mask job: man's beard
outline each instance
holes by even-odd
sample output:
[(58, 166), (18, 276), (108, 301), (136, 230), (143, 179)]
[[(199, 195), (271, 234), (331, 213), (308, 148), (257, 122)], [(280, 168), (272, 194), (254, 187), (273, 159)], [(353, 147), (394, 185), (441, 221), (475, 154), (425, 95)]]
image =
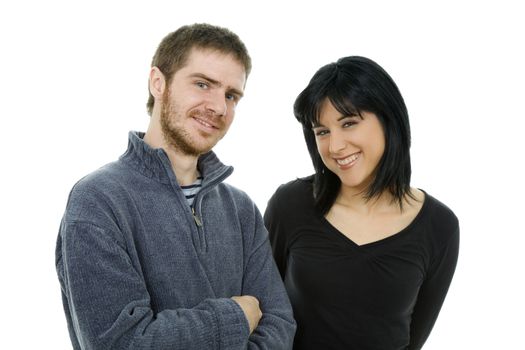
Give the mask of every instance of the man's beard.
[[(175, 120), (182, 121), (185, 116), (183, 116), (181, 111), (178, 109), (176, 104), (172, 105), (170, 101), (169, 90), (166, 90), (163, 96), (162, 108), (160, 118), (161, 127), (164, 139), (168, 145), (181, 152), (186, 155), (193, 156), (198, 156), (207, 152), (210, 151), (213, 145), (209, 146), (201, 147), (195, 144), (190, 135), (185, 129), (176, 126), (174, 122)], [(199, 111), (193, 111), (193, 113), (199, 113)]]

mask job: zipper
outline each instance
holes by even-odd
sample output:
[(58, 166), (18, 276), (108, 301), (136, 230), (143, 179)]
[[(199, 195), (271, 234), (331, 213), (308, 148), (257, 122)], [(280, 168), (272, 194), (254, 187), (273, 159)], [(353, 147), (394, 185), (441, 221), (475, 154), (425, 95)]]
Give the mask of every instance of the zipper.
[(202, 227), (203, 226), (201, 221), (197, 215), (196, 215), (194, 207), (192, 206), (191, 208), (193, 217), (195, 222), (198, 227)]
[(197, 214), (195, 210), (194, 206), (191, 206), (192, 215), (196, 225), (199, 239), (200, 243), (200, 248), (203, 252), (207, 252), (208, 250), (206, 239), (204, 235), (203, 225), (201, 220)]
[[(213, 176), (213, 180), (206, 183), (203, 179), (202, 187), (201, 189), (194, 198), (194, 202), (191, 208), (192, 215), (197, 228), (198, 235), (200, 239), (200, 247), (201, 251), (207, 253), (208, 251), (208, 246), (205, 234), (202, 220), (197, 213), (195, 206), (199, 205), (200, 209), (200, 202), (205, 195), (209, 190), (213, 189), (215, 185), (221, 182), (230, 175), (234, 168), (230, 167)], [(202, 217), (202, 211), (201, 214)]]

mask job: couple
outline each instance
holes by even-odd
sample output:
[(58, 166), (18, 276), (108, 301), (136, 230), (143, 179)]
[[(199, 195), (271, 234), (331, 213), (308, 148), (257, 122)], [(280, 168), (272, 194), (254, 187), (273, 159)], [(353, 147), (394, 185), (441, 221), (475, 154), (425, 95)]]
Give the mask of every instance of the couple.
[(130, 132), (127, 151), (118, 159), (81, 179), (71, 191), (57, 241), (56, 266), (73, 349), (420, 349), (427, 339), (450, 285), (458, 256), (459, 228), (457, 218), (447, 207), (424, 191), (410, 187), (410, 130), (406, 106), (394, 82), (378, 64), (364, 57), (345, 57), (320, 69), (295, 101), (294, 114), (301, 124), (316, 174), (282, 185), (270, 200), (263, 219), (248, 195), (224, 182), (233, 169), (221, 163), (211, 149), (228, 131), (252, 66), (249, 54), (237, 35), (224, 28), (203, 24), (184, 26), (164, 38), (154, 55), (149, 77), (149, 98), (147, 106), (151, 119), (146, 133)]

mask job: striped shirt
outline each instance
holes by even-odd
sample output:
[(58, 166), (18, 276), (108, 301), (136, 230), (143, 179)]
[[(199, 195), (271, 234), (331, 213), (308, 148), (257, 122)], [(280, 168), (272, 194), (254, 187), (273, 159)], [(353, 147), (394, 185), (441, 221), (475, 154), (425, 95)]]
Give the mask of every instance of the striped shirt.
[(202, 181), (203, 177), (199, 176), (196, 181), (192, 184), (187, 186), (181, 186), (181, 188), (190, 206), (192, 206), (194, 199), (196, 195), (200, 190), (202, 186)]

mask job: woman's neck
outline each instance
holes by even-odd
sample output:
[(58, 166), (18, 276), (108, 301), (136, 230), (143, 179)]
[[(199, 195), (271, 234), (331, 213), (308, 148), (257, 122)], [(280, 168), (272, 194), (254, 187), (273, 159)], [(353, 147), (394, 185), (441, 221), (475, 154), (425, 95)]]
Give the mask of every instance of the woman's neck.
[(398, 206), (396, 202), (392, 201), (392, 197), (389, 193), (385, 192), (379, 195), (369, 199), (365, 198), (366, 192), (362, 191), (358, 192), (349, 190), (342, 188), (337, 197), (334, 204), (339, 205), (362, 214), (371, 214), (387, 210), (391, 211), (393, 204)]

